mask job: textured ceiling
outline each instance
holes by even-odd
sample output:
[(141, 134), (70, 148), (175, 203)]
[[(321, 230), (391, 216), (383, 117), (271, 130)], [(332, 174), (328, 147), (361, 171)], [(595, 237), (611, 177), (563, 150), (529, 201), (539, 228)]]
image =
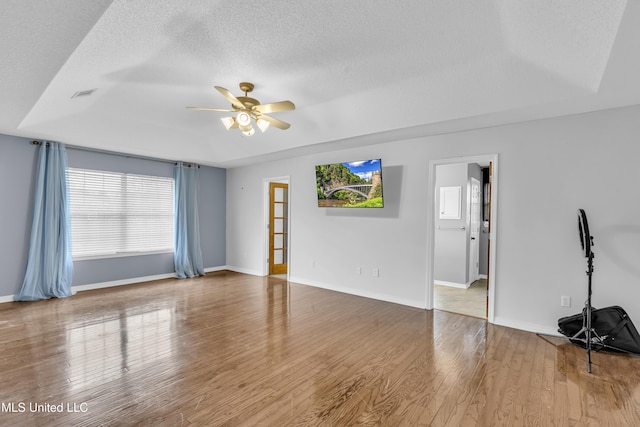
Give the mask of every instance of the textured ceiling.
[[(430, 134), (450, 132), (640, 103), (640, 3), (621, 0), (506, 0), (304, 1), (190, 1), (126, 0), (104, 1), (58, 0), (54, 2), (5, 0), (0, 6), (0, 56), (0, 133), (54, 140), (80, 146), (227, 167), (300, 154)], [(186, 106), (228, 108), (228, 103), (212, 86), (223, 86), (240, 96), (239, 81), (256, 83), (252, 96), (265, 103), (288, 99), (296, 103), (297, 110), (271, 114), (292, 124), (286, 132), (273, 128), (246, 138), (237, 130), (226, 131), (219, 120), (223, 113), (186, 110)], [(96, 89), (91, 96), (71, 98), (75, 92)]]

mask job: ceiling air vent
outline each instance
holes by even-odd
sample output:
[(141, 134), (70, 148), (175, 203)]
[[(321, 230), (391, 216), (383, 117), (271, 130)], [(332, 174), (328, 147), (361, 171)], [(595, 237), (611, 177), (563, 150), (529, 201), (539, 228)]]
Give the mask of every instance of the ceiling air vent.
[(90, 89), (92, 90), (87, 90), (79, 91), (75, 92), (72, 96), (71, 99), (79, 97), (89, 96), (98, 89)]

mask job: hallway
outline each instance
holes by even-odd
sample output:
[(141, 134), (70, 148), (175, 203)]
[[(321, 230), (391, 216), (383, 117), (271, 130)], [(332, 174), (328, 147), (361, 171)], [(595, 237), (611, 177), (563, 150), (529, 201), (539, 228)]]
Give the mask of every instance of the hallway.
[(434, 308), (440, 310), (461, 314), (482, 318), (486, 318), (486, 279), (479, 279), (471, 284), (468, 289), (464, 289), (447, 286), (438, 285), (434, 285)]

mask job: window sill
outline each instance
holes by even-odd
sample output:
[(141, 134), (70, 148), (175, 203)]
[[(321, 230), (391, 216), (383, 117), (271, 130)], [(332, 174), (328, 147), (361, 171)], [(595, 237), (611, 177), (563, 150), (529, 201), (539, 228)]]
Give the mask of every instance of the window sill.
[(74, 256), (72, 261), (80, 261), (101, 259), (142, 256), (160, 254), (169, 253), (173, 253), (173, 250), (161, 250), (157, 251), (151, 251), (129, 252), (121, 252), (105, 254), (101, 254), (81, 256)]

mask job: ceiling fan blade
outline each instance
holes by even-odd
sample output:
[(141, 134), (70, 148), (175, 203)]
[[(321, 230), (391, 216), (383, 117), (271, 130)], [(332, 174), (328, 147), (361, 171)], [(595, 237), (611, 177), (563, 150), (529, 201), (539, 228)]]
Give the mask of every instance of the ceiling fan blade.
[(224, 88), (218, 86), (214, 86), (216, 90), (217, 90), (224, 96), (229, 100), (234, 108), (243, 110), (246, 109), (246, 108), (243, 103), (236, 98), (230, 91)]
[(210, 111), (225, 112), (234, 112), (237, 110), (225, 109), (210, 108), (200, 107), (186, 107), (187, 109), (194, 110)]
[(289, 128), (290, 124), (272, 117), (263, 114), (259, 116), (259, 118), (268, 122), (272, 125), (280, 129), (285, 130)]
[(282, 101), (273, 103), (265, 104), (261, 104), (254, 107), (254, 109), (262, 113), (269, 113), (293, 110), (296, 108), (293, 102), (286, 100), (288, 101)]

